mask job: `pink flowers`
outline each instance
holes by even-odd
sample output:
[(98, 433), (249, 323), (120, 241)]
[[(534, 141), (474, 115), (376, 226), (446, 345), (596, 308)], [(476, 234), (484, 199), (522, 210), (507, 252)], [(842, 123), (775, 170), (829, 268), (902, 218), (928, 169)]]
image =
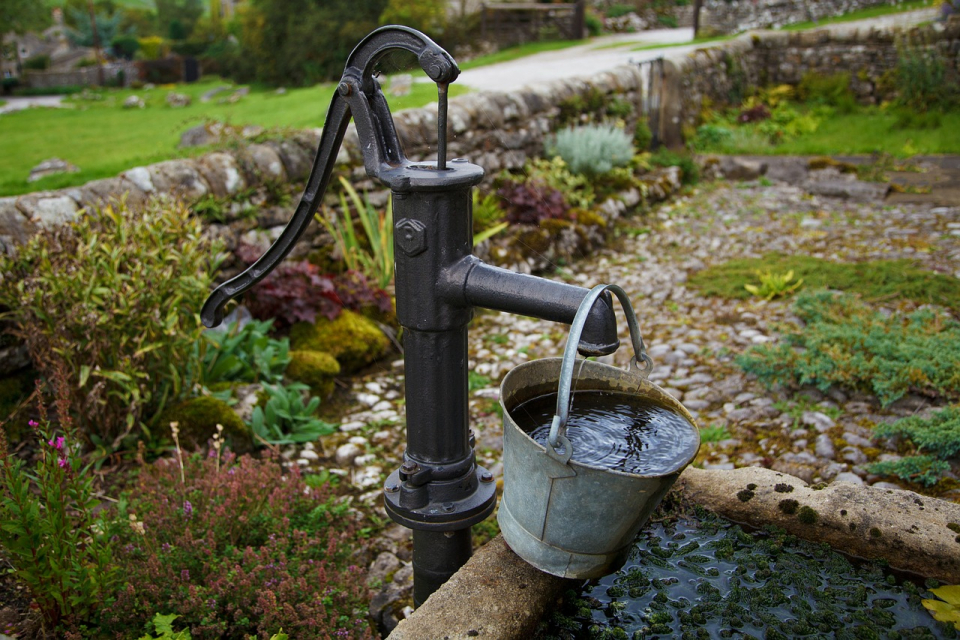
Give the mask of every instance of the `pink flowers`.
[[(49, 440), (48, 440), (47, 444), (57, 451), (65, 452), (65, 437), (60, 436)], [(60, 468), (64, 468), (67, 466), (68, 462), (66, 455), (59, 456), (58, 464)], [(31, 426), (37, 423), (31, 421)]]
[(39, 427), (39, 423), (34, 420), (30, 420), (29, 419), (28, 424), (30, 427), (35, 429)]

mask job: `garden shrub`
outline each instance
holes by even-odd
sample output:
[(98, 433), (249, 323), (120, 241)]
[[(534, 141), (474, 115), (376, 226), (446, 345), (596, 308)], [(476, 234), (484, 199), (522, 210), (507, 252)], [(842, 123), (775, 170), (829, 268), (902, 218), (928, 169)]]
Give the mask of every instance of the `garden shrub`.
[(637, 122), (634, 129), (634, 135), (633, 140), (635, 148), (641, 151), (645, 151), (649, 149), (653, 139), (653, 135), (648, 123), (644, 117), (641, 117)]
[(274, 445), (282, 445), (315, 441), (336, 431), (336, 425), (325, 422), (316, 416), (320, 402), (319, 398), (307, 395), (308, 400), (304, 402), (305, 393), (309, 391), (309, 387), (302, 383), (295, 382), (285, 384), (263, 385), (266, 396), (262, 403), (254, 408), (249, 425), (253, 433), (259, 441)]
[[(322, 274), (318, 265), (305, 261), (285, 261), (246, 294), (243, 302), (253, 317), (263, 320), (273, 320), (275, 330), (286, 331), (297, 322), (314, 322), (319, 315), (331, 320), (337, 318), (343, 308), (388, 315), (392, 314), (392, 304), (390, 296), (359, 271), (350, 271), (334, 276)], [(246, 264), (253, 264), (259, 257), (259, 251), (248, 245), (240, 245), (235, 252)]]
[(575, 208), (590, 209), (596, 202), (596, 195), (594, 191), (593, 181), (583, 174), (573, 172), (561, 156), (555, 156), (551, 159), (534, 159), (525, 164), (524, 171), (527, 180), (541, 183), (550, 188), (555, 189), (561, 193), (565, 201)]
[(252, 320), (240, 326), (239, 322), (233, 322), (219, 330), (204, 331), (197, 346), (202, 364), (200, 382), (206, 386), (224, 382), (277, 382), (281, 380), (290, 361), (288, 338), (276, 339), (269, 336), (273, 320), (260, 321)]
[(799, 294), (793, 309), (806, 326), (788, 331), (778, 346), (754, 346), (736, 360), (745, 371), (755, 374), (764, 384), (802, 385), (811, 384), (824, 391), (835, 385), (867, 390), (876, 394), (883, 405), (888, 405), (908, 393), (913, 392), (934, 396), (956, 397), (960, 388), (960, 322), (930, 309), (921, 309), (909, 314), (895, 313), (888, 315), (878, 312), (849, 295), (820, 292)]
[(898, 60), (896, 69), (897, 81), (896, 85), (897, 93), (896, 104), (908, 111), (919, 113), (956, 108), (957, 89), (954, 83), (947, 82), (947, 72), (945, 60), (935, 48), (928, 48), (911, 42), (908, 37), (898, 42)]
[(852, 113), (859, 107), (855, 96), (850, 88), (850, 74), (846, 72), (824, 75), (812, 71), (805, 73), (797, 89), (798, 97), (805, 102), (833, 107), (840, 113)]
[(560, 101), (557, 106), (559, 110), (558, 119), (559, 126), (564, 126), (585, 121), (598, 120), (602, 118), (606, 111), (610, 98), (601, 90), (595, 87), (590, 87), (582, 94), (578, 93)]
[(29, 423), (38, 451), (32, 470), (9, 449), (3, 428), (0, 428), (0, 546), (16, 578), (27, 588), (40, 615), (45, 632), (50, 638), (58, 631), (61, 637), (78, 638), (81, 627), (95, 619), (101, 607), (109, 600), (118, 578), (116, 569), (111, 566), (111, 548), (109, 544), (109, 525), (103, 510), (99, 510), (90, 467), (83, 464), (79, 434), (70, 415), (70, 383), (63, 368), (54, 369), (57, 416), (51, 421), (40, 393), (38, 404), (40, 419)]
[(621, 129), (611, 125), (589, 125), (575, 128), (571, 127), (558, 131), (547, 143), (548, 155), (560, 155), (572, 172), (589, 176), (597, 176), (608, 172), (615, 167), (628, 166), (634, 153), (632, 136)]
[(569, 219), (569, 206), (561, 192), (557, 189), (550, 187), (538, 180), (530, 180), (523, 183), (508, 179), (503, 181), (497, 192), (503, 203), (506, 212), (505, 220), (513, 224), (538, 224), (542, 221), (553, 219)]
[(307, 485), (296, 467), (287, 472), (268, 454), (260, 461), (245, 456), (235, 460), (229, 452), (224, 458), (192, 456), (184, 460), (183, 476), (175, 460), (165, 459), (144, 467), (128, 500), (120, 504), (120, 517), (130, 521), (116, 542), (117, 559), (124, 567), (123, 584), (114, 603), (106, 607), (101, 618), (101, 631), (117, 638), (129, 638), (131, 630), (140, 629), (158, 613), (177, 613), (177, 626), (187, 626), (193, 639), (255, 636), (265, 639), (280, 629), (294, 638), (371, 638), (362, 570), (351, 564), (357, 531), (346, 504), (336, 502), (327, 485), (316, 488)]
[[(264, 320), (274, 319), (276, 329), (284, 329), (298, 322), (313, 322), (319, 314), (333, 320), (340, 312), (341, 307), (332, 279), (321, 274), (318, 267), (305, 260), (295, 262), (287, 261), (282, 263), (248, 292), (243, 301), (253, 317)], [(261, 256), (257, 249), (248, 245), (239, 245), (236, 250), (236, 255), (247, 264), (252, 264)]]
[(110, 448), (118, 447), (125, 435), (145, 429), (168, 401), (176, 398), (191, 385), (183, 379), (183, 372), (196, 369), (194, 345), (202, 330), (197, 313), (207, 296), (221, 246), (204, 238), (202, 225), (182, 203), (154, 203), (134, 213), (122, 202), (85, 215), (72, 224), (45, 229), (10, 256), (0, 260), (0, 303), (9, 308), (14, 334), (25, 341), (34, 365), (48, 380), (55, 369), (61, 366), (69, 379), (71, 414), (82, 434)]

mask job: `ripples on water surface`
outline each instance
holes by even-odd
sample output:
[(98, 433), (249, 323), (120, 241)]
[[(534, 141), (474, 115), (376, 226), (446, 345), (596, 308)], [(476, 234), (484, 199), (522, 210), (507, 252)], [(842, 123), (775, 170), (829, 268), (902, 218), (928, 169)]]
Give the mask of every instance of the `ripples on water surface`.
[[(660, 475), (674, 472), (680, 464), (694, 455), (698, 441), (696, 428), (680, 415), (633, 394), (599, 391), (581, 391), (575, 393), (565, 433), (573, 448), (572, 460), (582, 464), (640, 475)], [(557, 394), (547, 394), (522, 403), (511, 411), (514, 421), (538, 443), (546, 447), (552, 420), (556, 410)]]

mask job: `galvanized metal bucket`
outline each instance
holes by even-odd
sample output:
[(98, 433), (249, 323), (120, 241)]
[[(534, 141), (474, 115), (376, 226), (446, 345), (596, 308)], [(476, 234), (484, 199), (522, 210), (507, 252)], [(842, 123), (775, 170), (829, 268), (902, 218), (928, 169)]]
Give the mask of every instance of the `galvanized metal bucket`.
[[(586, 296), (573, 323), (563, 358), (540, 359), (516, 367), (502, 380), (500, 395), (504, 426), (504, 491), (497, 518), (505, 541), (524, 560), (543, 571), (560, 577), (583, 579), (600, 577), (618, 570), (626, 560), (634, 538), (684, 468), (695, 458), (700, 434), (691, 414), (675, 399), (645, 378), (652, 364), (646, 354), (634, 312), (624, 291), (616, 285), (598, 285)], [(663, 475), (645, 476), (586, 465), (571, 459), (574, 450), (565, 434), (575, 364), (577, 391), (615, 391), (635, 397), (637, 406), (654, 404), (685, 418), (697, 445), (692, 454), (681, 456)], [(587, 314), (598, 297), (607, 289), (618, 295), (627, 317), (635, 354), (627, 371), (593, 361), (576, 359), (576, 350)], [(511, 413), (522, 402), (553, 393), (559, 396), (547, 447), (537, 444), (515, 421)]]

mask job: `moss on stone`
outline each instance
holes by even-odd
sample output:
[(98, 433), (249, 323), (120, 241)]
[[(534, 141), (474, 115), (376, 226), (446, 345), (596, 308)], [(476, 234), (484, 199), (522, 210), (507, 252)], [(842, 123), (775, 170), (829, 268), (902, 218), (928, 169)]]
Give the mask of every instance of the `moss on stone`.
[(165, 410), (159, 419), (160, 429), (168, 429), (171, 422), (178, 422), (180, 444), (184, 449), (193, 450), (204, 447), (216, 432), (216, 424), (223, 425), (223, 439), (231, 450), (237, 453), (246, 453), (253, 449), (253, 436), (249, 428), (226, 402), (209, 396), (202, 396), (184, 401)]
[(797, 512), (797, 518), (801, 523), (810, 525), (815, 523), (818, 519), (819, 516), (815, 510), (808, 506), (801, 506)]
[(578, 223), (585, 226), (593, 226), (606, 227), (608, 222), (599, 214), (593, 210), (581, 209), (575, 209), (574, 214)]
[(871, 537), (876, 538), (882, 537), (882, 531), (878, 528), (875, 527), (871, 528), (869, 532)]
[(291, 347), (293, 351), (304, 351), (325, 352), (333, 356), (340, 365), (342, 372), (348, 373), (357, 371), (384, 356), (389, 348), (389, 340), (373, 321), (357, 313), (344, 309), (337, 318), (332, 321), (320, 316), (315, 323), (297, 323), (292, 327), (290, 335)]
[(536, 253), (544, 253), (550, 248), (551, 240), (550, 234), (544, 229), (537, 228), (522, 232), (516, 237), (515, 243), (522, 248), (521, 253), (528, 251), (532, 251)]
[(779, 483), (775, 485), (774, 490), (779, 493), (789, 493), (793, 491), (794, 487), (790, 485), (783, 483)]
[(947, 528), (956, 533), (960, 533), (960, 524), (951, 522), (947, 524)]
[(808, 162), (809, 169), (814, 170), (829, 168), (835, 168), (843, 173), (857, 173), (857, 165), (847, 162), (841, 161), (825, 156), (811, 158)]
[(738, 499), (742, 502), (747, 502), (751, 500), (755, 495), (753, 491), (749, 490), (741, 490), (736, 494)]
[(778, 508), (784, 513), (788, 515), (795, 514), (799, 506), (799, 501), (792, 499), (783, 499), (778, 504)]
[(334, 357), (327, 352), (317, 351), (293, 351), (289, 354), (291, 359), (284, 375), (289, 379), (303, 383), (309, 386), (316, 396), (327, 397), (333, 391), (334, 379), (341, 371), (340, 365)]

